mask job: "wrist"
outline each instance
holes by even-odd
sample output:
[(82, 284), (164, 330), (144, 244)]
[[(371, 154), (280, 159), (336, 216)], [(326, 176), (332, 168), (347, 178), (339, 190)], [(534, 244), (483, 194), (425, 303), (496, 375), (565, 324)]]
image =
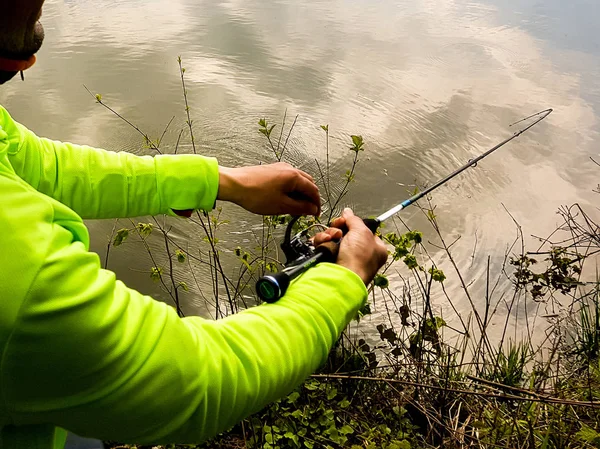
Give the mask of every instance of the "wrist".
[(338, 260), (337, 264), (353, 272), (358, 275), (365, 285), (369, 285), (371, 278), (369, 274), (365, 268), (361, 263), (344, 260)]
[(234, 168), (225, 167), (219, 166), (219, 183), (217, 195), (217, 200), (224, 201), (235, 202), (235, 193), (238, 188), (236, 180), (234, 173)]

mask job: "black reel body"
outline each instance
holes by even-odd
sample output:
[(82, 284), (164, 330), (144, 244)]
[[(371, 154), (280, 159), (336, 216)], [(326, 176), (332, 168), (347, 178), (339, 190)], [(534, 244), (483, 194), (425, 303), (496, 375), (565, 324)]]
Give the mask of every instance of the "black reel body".
[(284, 240), (280, 246), (286, 258), (283, 270), (277, 273), (268, 274), (259, 279), (256, 285), (256, 290), (259, 296), (263, 301), (271, 303), (275, 302), (284, 295), (292, 280), (311, 266), (315, 264), (323, 258), (322, 251), (317, 252), (311, 243), (308, 238), (308, 229), (300, 232), (292, 237), (292, 233), (293, 229), (300, 217), (295, 215), (287, 226), (285, 234)]
[(291, 236), (294, 226), (298, 221), (300, 217), (295, 215), (287, 226), (284, 239), (280, 246), (286, 258), (285, 267), (289, 267), (301, 263), (302, 259), (307, 259), (315, 254), (314, 248), (307, 238), (307, 230), (300, 232), (293, 237)]

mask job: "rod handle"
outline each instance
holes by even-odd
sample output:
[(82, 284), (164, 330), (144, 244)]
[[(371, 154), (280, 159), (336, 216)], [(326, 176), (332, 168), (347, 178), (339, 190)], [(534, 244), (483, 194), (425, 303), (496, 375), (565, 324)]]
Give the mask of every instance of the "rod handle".
[[(378, 220), (373, 218), (362, 218), (363, 222), (372, 233), (375, 234), (381, 224), (382, 223)], [(341, 229), (344, 235), (349, 231), (347, 226), (343, 225), (340, 229)]]

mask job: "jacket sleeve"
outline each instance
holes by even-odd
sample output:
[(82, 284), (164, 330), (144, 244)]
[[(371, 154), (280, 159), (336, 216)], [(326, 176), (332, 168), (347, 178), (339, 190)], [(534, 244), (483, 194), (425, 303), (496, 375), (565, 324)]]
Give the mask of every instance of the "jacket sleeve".
[(163, 214), (173, 214), (172, 210), (213, 209), (217, 195), (219, 178), (217, 159), (194, 155), (175, 155), (139, 156), (124, 152), (118, 153), (90, 147), (58, 142), (40, 137), (12, 119), (4, 109), (0, 108), (0, 122), (12, 141), (8, 153), (9, 160), (16, 174), (36, 189), (68, 206), (84, 218), (116, 218)]
[(126, 287), (112, 272), (101, 269), (98, 257), (86, 251), (82, 243), (73, 241), (70, 232), (52, 223), (41, 225), (37, 220), (27, 232), (46, 236), (37, 240), (47, 248), (16, 319), (16, 324), (3, 354), (0, 378), (6, 406), (15, 425), (51, 423), (82, 435), (111, 440), (141, 443), (197, 443), (212, 437), (296, 387), (312, 372), (325, 362), (329, 350), (367, 297), (366, 288), (357, 275), (337, 265), (323, 264), (310, 270), (290, 286), (287, 295), (275, 304), (262, 305), (218, 321), (205, 320), (198, 317), (179, 318), (172, 308)]

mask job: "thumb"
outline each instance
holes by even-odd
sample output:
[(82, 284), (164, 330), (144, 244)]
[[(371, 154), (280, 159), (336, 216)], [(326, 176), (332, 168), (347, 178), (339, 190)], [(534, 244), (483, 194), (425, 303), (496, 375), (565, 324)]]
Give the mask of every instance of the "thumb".
[(355, 216), (351, 208), (345, 207), (342, 213), (342, 218), (343, 218), (347, 219)]
[(343, 211), (342, 216), (345, 220), (348, 230), (356, 229), (361, 226), (365, 227), (363, 220), (359, 217), (356, 216), (350, 208), (345, 208)]

